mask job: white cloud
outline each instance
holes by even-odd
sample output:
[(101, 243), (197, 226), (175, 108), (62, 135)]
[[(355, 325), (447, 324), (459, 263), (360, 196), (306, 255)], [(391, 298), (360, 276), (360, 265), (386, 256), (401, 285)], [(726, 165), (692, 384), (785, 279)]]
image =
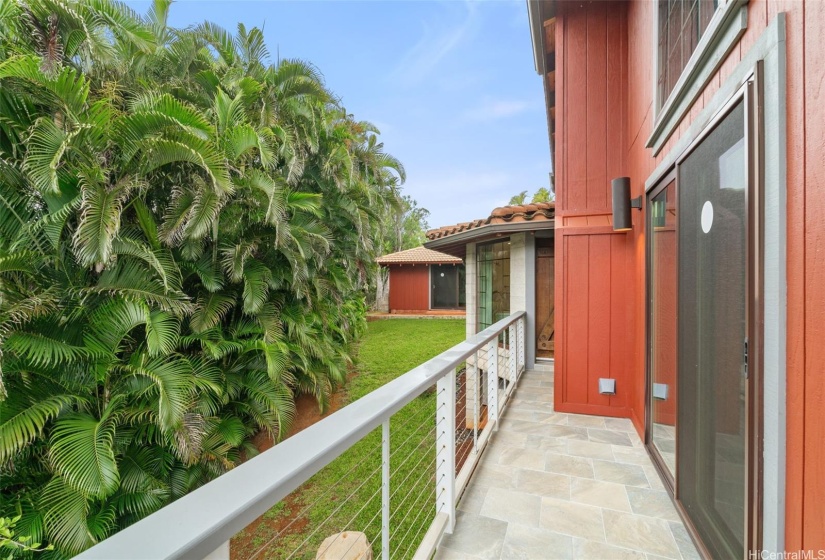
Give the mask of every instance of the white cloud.
[(473, 2), (465, 1), (463, 5), (464, 9), (463, 20), (456, 25), (455, 18), (443, 17), (437, 20), (423, 22), (423, 34), (415, 45), (408, 50), (396, 67), (389, 75), (392, 80), (406, 86), (416, 85), (425, 80), (442, 60), (472, 34), (477, 26), (477, 8)]
[(466, 111), (464, 115), (468, 120), (477, 121), (489, 121), (513, 116), (524, 112), (531, 108), (529, 103), (523, 100), (487, 99), (474, 107)]

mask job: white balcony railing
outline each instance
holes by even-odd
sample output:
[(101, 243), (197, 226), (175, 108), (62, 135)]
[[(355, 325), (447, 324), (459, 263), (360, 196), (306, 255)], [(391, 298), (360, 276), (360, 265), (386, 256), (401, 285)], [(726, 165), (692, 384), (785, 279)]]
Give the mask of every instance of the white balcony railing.
[[(81, 554), (78, 558), (110, 560), (139, 558), (168, 559), (229, 559), (229, 540), (380, 426), (381, 437), (375, 453), (365, 453), (359, 464), (368, 463), (377, 480), (370, 486), (366, 477), (335, 509), (356, 505), (358, 513), (342, 522), (340, 517), (331, 514), (316, 527), (306, 527), (307, 536), (289, 552), (278, 551), (278, 556), (315, 558), (319, 542), (329, 532), (362, 531), (382, 558), (429, 558), (443, 533), (454, 531), (456, 504), (468, 482), (482, 452), (524, 369), (524, 312), (517, 312), (385, 385)], [(423, 408), (424, 413), (404, 418), (404, 422), (421, 424), (404, 430), (404, 443), (391, 442), (391, 418), (435, 386), (435, 410)], [(263, 557), (273, 538), (251, 555)], [(354, 491), (367, 487), (366, 496)], [(374, 513), (367, 522), (362, 513)], [(323, 546), (334, 544), (334, 539), (327, 539)]]

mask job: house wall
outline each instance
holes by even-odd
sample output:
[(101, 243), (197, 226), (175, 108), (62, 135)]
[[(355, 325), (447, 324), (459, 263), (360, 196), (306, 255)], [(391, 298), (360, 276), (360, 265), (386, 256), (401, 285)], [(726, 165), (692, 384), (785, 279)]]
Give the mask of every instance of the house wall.
[[(556, 24), (556, 103), (558, 108), (556, 158), (556, 222), (555, 251), (558, 256), (555, 273), (556, 343), (556, 375), (555, 408), (560, 411), (629, 417), (635, 413), (641, 419), (644, 413), (631, 407), (639, 387), (635, 376), (638, 318), (631, 311), (637, 296), (633, 237), (612, 230), (610, 179), (627, 174), (627, 162), (622, 156), (626, 137), (627, 23), (625, 5), (619, 2), (565, 4)], [(598, 378), (616, 379), (616, 396), (606, 396), (598, 394)]]
[(466, 244), (465, 269), (466, 319), (465, 323), (466, 329), (466, 338), (469, 338), (475, 334), (478, 316), (477, 305), (477, 266), (476, 243), (470, 243)]
[[(825, 115), (822, 108), (825, 101), (825, 46), (820, 38), (825, 25), (825, 3), (814, 1), (751, 0), (748, 4), (748, 25), (746, 31), (658, 155), (653, 158), (643, 144), (650, 133), (653, 115), (649, 100), (654, 72), (652, 65), (632, 64), (630, 82), (649, 84), (647, 89), (631, 88), (628, 100), (628, 157), (631, 175), (638, 186), (671, 151), (696, 117), (710, 102), (780, 11), (785, 14), (787, 152), (786, 157), (786, 245), (787, 297), (785, 378), (787, 395), (786, 406), (785, 550), (825, 550), (825, 436), (825, 425), (816, 418), (825, 394), (825, 376), (821, 375), (821, 364), (825, 363), (825, 347), (820, 342), (825, 334), (825, 300), (821, 288), (825, 283), (825, 262), (814, 255), (825, 237)], [(629, 5), (629, 60), (651, 60), (649, 35), (655, 20), (655, 3), (635, 2)], [(633, 230), (642, 254), (643, 242), (641, 228)], [(637, 360), (643, 364), (644, 342), (642, 338)], [(644, 406), (641, 394), (638, 406)]]
[(402, 311), (429, 311), (429, 265), (390, 265), (389, 284), (389, 312)]
[(510, 312), (526, 311), (525, 332), (526, 345), (525, 350), (525, 359), (530, 368), (534, 364), (536, 355), (535, 348), (535, 236), (528, 233), (518, 233), (510, 236)]
[[(780, 12), (785, 13), (786, 86), (784, 95), (787, 142), (783, 170), (787, 186), (777, 204), (785, 204), (782, 240), (768, 239), (768, 243), (784, 242), (787, 283), (787, 306), (784, 362), (776, 366), (784, 369), (787, 411), (785, 438), (777, 443), (786, 456), (784, 490), (778, 490), (784, 502), (784, 543), (777, 544), (786, 550), (825, 550), (825, 424), (816, 418), (825, 399), (825, 344), (825, 260), (820, 256), (825, 236), (825, 108), (825, 2), (789, 0), (750, 0), (747, 5), (747, 28), (658, 153), (646, 147), (656, 117), (653, 99), (655, 80), (654, 34), (657, 2), (639, 1), (624, 3), (600, 2), (561, 2), (557, 3), (556, 42), (556, 104), (559, 116), (556, 132), (556, 253), (562, 257), (556, 271), (557, 311), (556, 405), (558, 409), (630, 416), (641, 435), (644, 427), (645, 367), (644, 214), (634, 211), (632, 232), (616, 234), (609, 229), (610, 178), (630, 175), (632, 196), (640, 196), (654, 171), (671, 156), (698, 116), (719, 99), (713, 99)], [(596, 394), (593, 377), (606, 370), (617, 379), (617, 389), (626, 401), (606, 402)], [(625, 353), (615, 349), (626, 370), (613, 372), (613, 344), (625, 345)]]

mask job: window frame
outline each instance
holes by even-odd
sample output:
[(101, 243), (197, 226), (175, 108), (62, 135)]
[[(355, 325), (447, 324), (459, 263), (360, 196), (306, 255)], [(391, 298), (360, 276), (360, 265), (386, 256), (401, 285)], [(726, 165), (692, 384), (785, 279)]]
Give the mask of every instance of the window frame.
[(653, 154), (657, 155), (679, 124), (686, 113), (733, 48), (738, 42), (747, 27), (747, 0), (719, 0), (719, 5), (690, 57), (674, 87), (665, 99), (661, 99), (659, 88), (660, 57), (659, 46), (659, 1), (655, 3), (652, 34), (653, 42), (653, 67), (652, 94), (654, 113), (654, 123), (646, 147), (654, 149)]

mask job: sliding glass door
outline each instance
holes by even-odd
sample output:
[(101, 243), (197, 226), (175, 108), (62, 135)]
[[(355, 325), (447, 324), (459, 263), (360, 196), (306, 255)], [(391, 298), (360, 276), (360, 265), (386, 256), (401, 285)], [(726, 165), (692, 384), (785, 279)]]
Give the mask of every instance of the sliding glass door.
[(431, 287), (431, 295), (430, 300), (432, 309), (457, 309), (465, 307), (465, 284), (464, 265), (430, 265)]
[(754, 519), (758, 518), (757, 502), (753, 497), (757, 487), (753, 477), (758, 441), (754, 426), (759, 426), (759, 413), (754, 410), (753, 379), (749, 379), (749, 341), (757, 332), (750, 322), (752, 291), (751, 255), (755, 254), (751, 220), (753, 187), (749, 175), (748, 122), (745, 97), (739, 97), (677, 161), (674, 171), (647, 194), (648, 368), (647, 446), (670, 486), (684, 515), (711, 558), (742, 558), (758, 539)]
[(677, 364), (676, 343), (677, 321), (677, 238), (676, 187), (674, 178), (668, 178), (649, 196), (648, 209), (649, 252), (648, 256), (649, 286), (648, 318), (649, 324), (649, 367), (650, 385), (648, 389), (650, 418), (650, 441), (659, 462), (672, 486), (676, 470), (676, 432), (678, 387), (676, 382)]
[(741, 100), (679, 165), (679, 328), (678, 341), (679, 397), (678, 462), (677, 495), (709, 550), (716, 557), (732, 558), (741, 557), (745, 546), (747, 451), (746, 337), (747, 333), (747, 165), (745, 143), (745, 105)]

